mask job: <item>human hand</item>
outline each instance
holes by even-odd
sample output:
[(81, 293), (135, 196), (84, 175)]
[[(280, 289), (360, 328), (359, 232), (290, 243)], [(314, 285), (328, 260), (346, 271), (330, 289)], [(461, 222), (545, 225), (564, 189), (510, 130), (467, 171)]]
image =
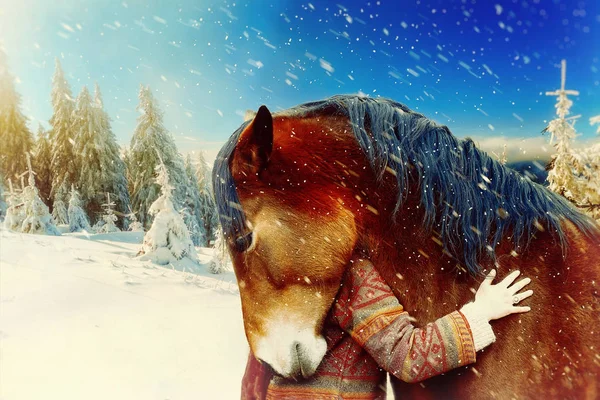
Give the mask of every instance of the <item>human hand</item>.
[(481, 316), (486, 318), (489, 321), (499, 319), (514, 313), (522, 313), (530, 311), (530, 307), (526, 306), (517, 306), (521, 301), (533, 295), (533, 290), (521, 291), (525, 286), (531, 282), (531, 278), (524, 278), (514, 284), (513, 283), (520, 274), (518, 270), (514, 271), (507, 276), (500, 282), (496, 284), (491, 284), (496, 276), (496, 270), (492, 270), (486, 277), (480, 286), (476, 293), (473, 307), (477, 308)]

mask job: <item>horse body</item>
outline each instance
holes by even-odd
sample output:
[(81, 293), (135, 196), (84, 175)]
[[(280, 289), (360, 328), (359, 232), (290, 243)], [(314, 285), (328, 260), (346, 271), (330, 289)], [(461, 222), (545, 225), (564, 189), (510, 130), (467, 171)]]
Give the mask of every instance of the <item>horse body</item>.
[[(529, 287), (535, 294), (530, 303), (532, 312), (492, 322), (498, 341), (478, 356), (476, 364), (428, 380), (419, 385), (405, 383), (391, 377), (396, 398), (440, 399), (489, 398), (545, 398), (554, 399), (577, 398), (596, 399), (600, 392), (600, 255), (600, 238), (595, 234), (588, 236), (569, 221), (562, 221), (566, 242), (564, 248), (556, 235), (539, 225), (530, 241), (516, 246), (508, 231), (495, 250), (495, 261), (481, 257), (483, 271), (497, 268), (501, 277), (517, 269), (533, 279)], [(394, 176), (385, 176), (378, 184), (366, 164), (356, 168), (365, 172), (357, 177), (354, 183), (361, 194), (360, 202), (369, 203), (380, 213), (356, 212), (360, 235), (357, 245), (372, 261), (410, 315), (416, 318), (416, 325), (423, 325), (454, 311), (473, 299), (475, 291), (481, 280), (471, 275), (445, 252), (436, 233), (424, 227), (425, 212), (417, 194), (419, 189), (413, 186), (409, 191), (402, 210), (394, 216), (395, 198), (389, 194), (397, 190)]]
[[(476, 364), (428, 380), (419, 385), (403, 383), (392, 377), (392, 384), (397, 398), (457, 398), (496, 398), (500, 399), (511, 398), (597, 398), (600, 373), (598, 350), (600, 343), (599, 305), (597, 287), (599, 280), (598, 262), (600, 255), (598, 244), (571, 227), (568, 240), (569, 244), (568, 257), (564, 259), (561, 247), (550, 233), (540, 232), (523, 254), (516, 254), (511, 240), (505, 240), (497, 250), (497, 264), (487, 263), (486, 268), (498, 268), (500, 277), (517, 268), (533, 279), (530, 287), (535, 293), (530, 303), (532, 312), (492, 322), (498, 341), (479, 355)], [(417, 228), (415, 235), (403, 239), (397, 236), (395, 241), (386, 240), (371, 248), (369, 256), (409, 313), (417, 319), (416, 325), (423, 325), (457, 309), (472, 299), (479, 280), (465, 273), (457, 274), (452, 260), (446, 256), (431, 237)], [(392, 231), (380, 237), (394, 237)], [(368, 223), (373, 229), (377, 224)], [(416, 223), (421, 219), (417, 214)]]
[(254, 121), (241, 127), (216, 161), (214, 181), (221, 217), (240, 287), (246, 333), (253, 352), (283, 376), (311, 375), (325, 352), (319, 330), (335, 296), (346, 264), (354, 252), (362, 253), (371, 260), (407, 310), (422, 325), (455, 310), (472, 299), (483, 270), (497, 266), (501, 276), (517, 268), (533, 279), (532, 312), (493, 322), (498, 341), (478, 356), (477, 364), (413, 385), (392, 382), (399, 398), (597, 398), (600, 375), (599, 303), (597, 286), (600, 281), (600, 237), (596, 227), (557, 196), (502, 167), (466, 141), (459, 141), (446, 130), (396, 102), (346, 97), (306, 105), (272, 116), (261, 109)]

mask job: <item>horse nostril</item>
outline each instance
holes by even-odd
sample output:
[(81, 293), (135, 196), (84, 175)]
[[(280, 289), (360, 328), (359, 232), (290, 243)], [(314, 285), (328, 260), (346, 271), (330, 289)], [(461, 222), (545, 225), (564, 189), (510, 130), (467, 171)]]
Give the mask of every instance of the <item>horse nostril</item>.
[(301, 353), (301, 346), (300, 342), (294, 342), (292, 346), (293, 348), (293, 353), (299, 362), (300, 361)]
[(309, 360), (306, 356), (306, 353), (303, 348), (300, 342), (293, 342), (293, 354), (295, 367), (294, 369), (298, 368), (297, 373), (299, 372), (302, 377), (306, 378), (311, 374), (307, 374), (307, 368), (309, 365)]

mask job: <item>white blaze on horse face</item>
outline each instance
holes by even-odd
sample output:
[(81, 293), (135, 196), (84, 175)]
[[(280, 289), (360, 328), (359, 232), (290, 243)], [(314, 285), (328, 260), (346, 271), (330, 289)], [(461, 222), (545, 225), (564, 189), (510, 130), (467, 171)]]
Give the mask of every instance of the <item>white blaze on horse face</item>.
[[(245, 330), (254, 355), (271, 366), (276, 372), (285, 377), (308, 377), (314, 374), (326, 353), (327, 343), (319, 332), (339, 288), (346, 262), (350, 257), (357, 236), (354, 215), (346, 209), (333, 207), (316, 222), (311, 216), (281, 204), (280, 200), (256, 196), (244, 201), (246, 218), (253, 233), (253, 241), (241, 257), (236, 257), (234, 262), (240, 283)], [(323, 242), (324, 235), (330, 239)]]
[(281, 310), (281, 316), (268, 321), (265, 326), (265, 335), (257, 339), (254, 351), (256, 357), (270, 365), (276, 372), (285, 377), (296, 377), (300, 376), (307, 377), (313, 375), (323, 358), (327, 348), (325, 339), (321, 336), (315, 334), (315, 327), (301, 322), (303, 316), (296, 316), (286, 315), (285, 310)]

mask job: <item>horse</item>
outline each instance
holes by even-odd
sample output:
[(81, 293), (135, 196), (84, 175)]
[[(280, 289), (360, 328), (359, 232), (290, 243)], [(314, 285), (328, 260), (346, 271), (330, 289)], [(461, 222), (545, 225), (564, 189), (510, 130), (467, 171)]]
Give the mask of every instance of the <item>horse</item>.
[(488, 156), (469, 139), (457, 139), (449, 129), (393, 100), (346, 95), (340, 95), (273, 113), (263, 106), (233, 134), (217, 155), (213, 170), (213, 185), (220, 221), (239, 285), (245, 332), (253, 354), (284, 377), (296, 378), (314, 374), (327, 348), (320, 329), (334, 300), (350, 257), (358, 253), (371, 261), (419, 326), (435, 320), (472, 300), (474, 290), (490, 268), (497, 268), (499, 277), (517, 268), (532, 279), (531, 312), (492, 322), (498, 341), (479, 355), (476, 363), (414, 385), (391, 380), (397, 398), (500, 398), (597, 398), (600, 394), (600, 302), (598, 288), (600, 281), (600, 231), (596, 223), (577, 211), (568, 201)]

